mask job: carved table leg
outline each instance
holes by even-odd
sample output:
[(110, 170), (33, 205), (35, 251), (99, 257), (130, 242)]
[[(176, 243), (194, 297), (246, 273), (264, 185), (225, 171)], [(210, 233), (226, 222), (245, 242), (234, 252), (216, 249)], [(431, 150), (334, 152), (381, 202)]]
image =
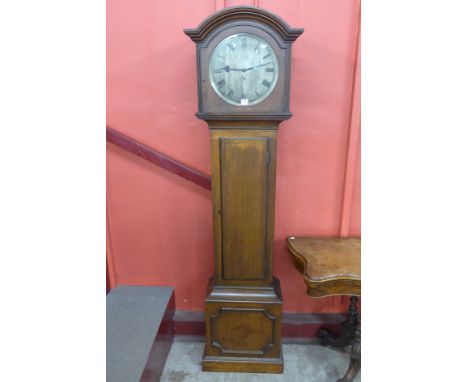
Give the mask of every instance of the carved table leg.
[(361, 367), (361, 330), (359, 322), (356, 332), (355, 336), (352, 342), (351, 359), (350, 364), (346, 373), (343, 377), (337, 380), (337, 382), (350, 382), (355, 376), (359, 371)]
[(338, 338), (331, 335), (328, 331), (324, 329), (320, 329), (318, 333), (318, 338), (320, 343), (325, 346), (342, 347), (349, 345), (352, 341), (355, 335), (357, 326), (359, 322), (357, 306), (357, 296), (351, 296), (350, 303), (348, 311), (348, 318), (340, 324), (341, 328), (341, 332)]

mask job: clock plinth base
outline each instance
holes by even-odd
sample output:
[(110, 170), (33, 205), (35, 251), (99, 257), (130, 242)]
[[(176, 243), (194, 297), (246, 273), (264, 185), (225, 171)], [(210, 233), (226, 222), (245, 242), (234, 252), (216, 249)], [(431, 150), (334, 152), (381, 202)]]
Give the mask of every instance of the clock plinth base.
[(243, 357), (230, 357), (224, 356), (220, 357), (212, 356), (207, 356), (204, 354), (202, 365), (202, 371), (225, 372), (238, 372), (261, 373), (279, 374), (283, 373), (284, 366), (282, 353), (279, 358), (260, 358), (250, 357), (246, 359)]
[(205, 300), (205, 320), (206, 332), (205, 349), (202, 364), (203, 371), (234, 372), (275, 373), (283, 373), (283, 359), (281, 345), (281, 332), (282, 298), (279, 280), (275, 278), (271, 286), (222, 286), (214, 285), (213, 277), (209, 283), (207, 296)]

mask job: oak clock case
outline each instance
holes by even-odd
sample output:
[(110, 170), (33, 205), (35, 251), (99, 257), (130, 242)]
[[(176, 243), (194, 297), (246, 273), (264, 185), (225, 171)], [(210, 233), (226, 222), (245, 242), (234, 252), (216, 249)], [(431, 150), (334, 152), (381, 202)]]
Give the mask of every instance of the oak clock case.
[(280, 281), (273, 276), (272, 261), (274, 229), (277, 130), (281, 121), (290, 118), (289, 97), (291, 44), (304, 30), (289, 27), (281, 18), (263, 9), (251, 7), (231, 7), (218, 12), (204, 20), (197, 28), (184, 31), (197, 45), (198, 111), (196, 115), (207, 122), (210, 130), (212, 177), (213, 226), (215, 274), (209, 281), (205, 301), (205, 347), (201, 368), (206, 371), (283, 373), (283, 360), (281, 342), (282, 299)]

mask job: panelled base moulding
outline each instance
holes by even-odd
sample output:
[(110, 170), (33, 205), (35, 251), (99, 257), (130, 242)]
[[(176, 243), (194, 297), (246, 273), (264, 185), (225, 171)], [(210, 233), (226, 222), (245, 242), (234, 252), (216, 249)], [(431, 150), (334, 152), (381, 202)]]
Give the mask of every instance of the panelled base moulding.
[(279, 280), (274, 278), (273, 286), (250, 287), (246, 286), (215, 286), (212, 278), (209, 283), (206, 300), (205, 320), (206, 330), (206, 342), (202, 366), (204, 371), (254, 372), (261, 373), (283, 373), (283, 359), (281, 347), (281, 328), (282, 298)]

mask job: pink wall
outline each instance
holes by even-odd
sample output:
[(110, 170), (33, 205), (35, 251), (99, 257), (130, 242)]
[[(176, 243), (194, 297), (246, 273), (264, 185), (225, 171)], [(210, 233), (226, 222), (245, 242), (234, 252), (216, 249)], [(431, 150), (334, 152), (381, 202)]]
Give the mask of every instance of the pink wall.
[[(332, 312), (345, 310), (344, 300), (339, 297), (314, 300), (306, 296), (302, 278), (294, 268), (285, 246), (285, 238), (289, 235), (360, 235), (360, 149), (359, 0), (290, 0), (236, 1), (208, 0), (201, 1), (113, 0), (107, 2), (107, 125), (186, 164), (210, 174), (209, 135), (206, 124), (193, 116), (197, 109), (195, 46), (183, 33), (183, 29), (197, 26), (202, 19), (225, 6), (238, 5), (257, 5), (278, 14), (294, 27), (302, 27), (306, 30), (293, 47), (291, 103), (292, 119), (283, 123), (279, 130), (274, 271), (281, 280), (285, 312)], [(176, 287), (176, 308), (183, 310), (202, 310), (207, 281), (213, 270), (211, 207), (211, 194), (206, 190), (107, 143), (107, 201), (108, 243), (107, 252), (111, 284), (170, 285)]]

